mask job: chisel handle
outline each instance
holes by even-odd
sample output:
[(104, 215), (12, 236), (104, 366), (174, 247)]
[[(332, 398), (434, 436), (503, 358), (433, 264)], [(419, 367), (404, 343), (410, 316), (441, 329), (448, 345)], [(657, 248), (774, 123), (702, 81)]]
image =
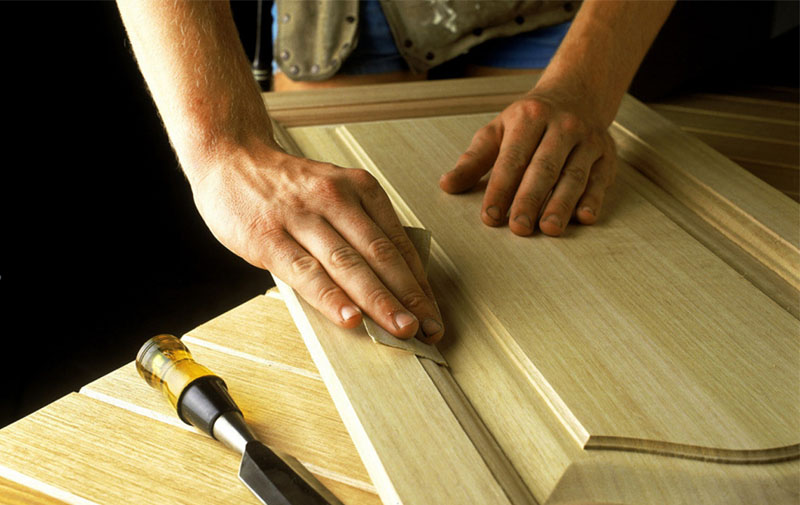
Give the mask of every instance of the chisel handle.
[(213, 428), (216, 420), (225, 412), (241, 412), (229, 394), (223, 380), (206, 367), (196, 362), (187, 348), (178, 338), (172, 335), (163, 334), (154, 337), (147, 341), (138, 352), (136, 360), (137, 371), (151, 386), (161, 391), (183, 421), (196, 427), (214, 438)]

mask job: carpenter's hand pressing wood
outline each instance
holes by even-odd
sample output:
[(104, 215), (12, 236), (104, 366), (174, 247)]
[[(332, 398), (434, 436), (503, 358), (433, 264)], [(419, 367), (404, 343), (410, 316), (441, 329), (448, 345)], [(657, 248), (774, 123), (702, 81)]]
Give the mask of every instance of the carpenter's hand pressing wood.
[(264, 147), (259, 150), (229, 155), (211, 162), (213, 166), (204, 170), (204, 177), (193, 182), (192, 187), (197, 206), (206, 223), (220, 242), (252, 264), (270, 271), (293, 287), (308, 301), (335, 323), (350, 328), (361, 322), (359, 306), (387, 331), (400, 338), (413, 337), (421, 328), (423, 341), (432, 342), (442, 337), (443, 329), (420, 259), (397, 217), (387, 196), (374, 178), (364, 170), (343, 168), (291, 156), (273, 147)]
[(440, 178), (440, 188), (452, 194), (473, 188), (483, 176), (491, 170), (481, 210), (481, 221), (490, 226), (500, 226), (508, 220), (510, 230), (517, 235), (531, 235), (537, 225), (544, 234), (559, 236), (573, 216), (582, 224), (594, 224), (600, 214), (605, 194), (615, 175), (615, 147), (607, 131), (643, 57), (675, 3), (670, 0), (646, 2), (609, 0), (587, 0), (582, 6), (559, 49), (537, 84), (527, 95), (512, 104), (486, 126), (477, 132), (467, 150), (458, 160), (455, 167)]
[(420, 339), (431, 344), (443, 337), (443, 326), (417, 252), (407, 237), (387, 197), (373, 177), (363, 170), (347, 169), (290, 156), (274, 143), (270, 121), (238, 37), (228, 2), (118, 0), (119, 8), (139, 63), (193, 191), (195, 202), (209, 228), (224, 245), (252, 264), (272, 271), (336, 324), (350, 328), (360, 323), (362, 310), (395, 337), (412, 338), (421, 330)]
[(512, 104), (491, 122), (476, 133), (468, 149), (460, 158), (455, 168), (441, 177), (440, 187), (451, 194), (471, 189), (491, 169), (480, 216), (485, 225), (498, 226), (504, 224), (507, 216), (510, 230), (517, 235), (531, 235), (537, 222), (542, 232), (552, 236), (560, 235), (574, 214), (582, 224), (593, 224), (600, 212), (606, 190), (613, 180), (615, 171), (615, 146), (607, 131), (607, 125), (595, 119), (582, 99), (570, 96), (564, 89), (548, 93), (536, 90)]

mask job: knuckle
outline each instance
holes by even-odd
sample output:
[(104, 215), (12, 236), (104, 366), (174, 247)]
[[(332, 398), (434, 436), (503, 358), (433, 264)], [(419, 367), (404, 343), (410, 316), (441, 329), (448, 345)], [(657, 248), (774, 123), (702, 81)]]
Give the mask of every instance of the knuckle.
[(393, 309), (393, 296), (382, 286), (370, 290), (366, 294), (366, 298), (367, 306), (372, 307), (376, 307), (383, 312), (391, 312)]
[(305, 254), (296, 257), (291, 260), (290, 265), (292, 273), (301, 277), (313, 277), (324, 273), (324, 270), (318, 260), (312, 256)]
[(416, 290), (407, 293), (399, 298), (404, 307), (414, 312), (419, 312), (428, 308), (430, 302), (426, 296), (421, 292)]
[(563, 168), (561, 175), (562, 179), (566, 179), (577, 183), (581, 185), (585, 184), (588, 179), (588, 171), (585, 166), (572, 165), (568, 165)]
[(372, 240), (368, 245), (368, 253), (377, 263), (382, 264), (391, 263), (396, 259), (398, 251), (394, 243), (386, 237), (379, 237)]
[(538, 211), (542, 203), (543, 199), (538, 195), (531, 193), (526, 193), (524, 194), (518, 194), (515, 200), (515, 210), (520, 209), (528, 209)]
[(554, 198), (549, 201), (548, 207), (554, 210), (558, 214), (564, 215), (565, 214), (569, 214), (572, 210), (572, 205), (567, 201), (563, 199), (559, 198)]
[(402, 257), (407, 258), (416, 254), (416, 250), (413, 245), (410, 241), (405, 235), (402, 236), (398, 235), (390, 237), (391, 242), (394, 244), (396, 249)]
[(312, 193), (322, 200), (330, 202), (338, 202), (344, 200), (346, 192), (345, 192), (342, 184), (337, 178), (331, 177), (324, 177), (322, 178), (318, 178), (312, 182)]
[(517, 107), (513, 110), (524, 117), (548, 117), (550, 114), (550, 107), (544, 102), (538, 99), (526, 99), (516, 103)]
[(363, 260), (356, 250), (352, 247), (348, 245), (343, 245), (332, 250), (330, 254), (329, 259), (331, 266), (336, 269), (347, 270), (357, 267), (363, 264)]
[(567, 112), (560, 121), (560, 127), (567, 135), (575, 137), (582, 137), (588, 135), (588, 130), (584, 122), (577, 116)]
[(527, 167), (529, 160), (529, 154), (521, 147), (517, 144), (514, 144), (506, 147), (498, 164), (502, 168), (512, 173), (518, 173), (524, 171)]
[(348, 171), (348, 174), (353, 180), (362, 185), (368, 185), (376, 183), (375, 179), (367, 170), (358, 168), (353, 168)]
[(539, 176), (551, 181), (555, 181), (558, 177), (562, 169), (562, 165), (549, 156), (541, 156), (536, 160), (535, 167), (536, 171)]
[(339, 287), (334, 284), (325, 284), (320, 287), (317, 291), (316, 296), (317, 300), (324, 305), (329, 305), (327, 306), (335, 305), (343, 293), (343, 291)]

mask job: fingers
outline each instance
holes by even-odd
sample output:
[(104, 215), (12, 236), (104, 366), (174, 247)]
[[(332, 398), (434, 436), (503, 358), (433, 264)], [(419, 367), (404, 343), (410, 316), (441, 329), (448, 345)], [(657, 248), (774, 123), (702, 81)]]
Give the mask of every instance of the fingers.
[(439, 185), (441, 189), (449, 193), (459, 193), (470, 189), (475, 186), (484, 175), (489, 171), (498, 155), (502, 134), (501, 127), (491, 123), (475, 134), (468, 148), (459, 158), (455, 167), (440, 178)]
[[(379, 279), (359, 252), (339, 235), (327, 221), (319, 216), (314, 215), (302, 220), (302, 225), (287, 230), (308, 253), (316, 258), (331, 280), (350, 298), (381, 326), (394, 335), (401, 338), (409, 338), (415, 335), (419, 326), (417, 318), (404, 307)], [(321, 295), (329, 294), (316, 292), (316, 299), (323, 303)], [(314, 299), (308, 301), (316, 306)]]
[(534, 151), (541, 150), (544, 146), (539, 144), (541, 138), (543, 145), (548, 139), (547, 135), (542, 139), (544, 131), (544, 124), (540, 122), (524, 123), (520, 126), (508, 129), (503, 137), (499, 153), (491, 174), (484, 198), (481, 218), (484, 223), (490, 226), (499, 226), (504, 222), (519, 185), (525, 173)]
[(353, 226), (336, 226), (344, 238), (354, 245), (384, 284), (390, 289), (403, 305), (415, 315), (420, 322), (420, 340), (430, 343), (440, 340), (444, 332), (441, 316), (436, 306), (434, 296), (418, 254), (396, 215), (389, 199), (371, 175), (371, 180), (362, 186), (364, 193), (362, 201), (363, 208), (369, 219), (364, 219), (356, 215), (345, 216), (344, 223), (361, 223), (361, 227)]
[(275, 230), (263, 238), (265, 244), (269, 246), (268, 259), (263, 265), (297, 290), (301, 296), (330, 320), (345, 328), (353, 328), (361, 322), (361, 311), (342, 289), (333, 281), (319, 261), (300, 245), (284, 230)]
[(616, 156), (614, 143), (610, 136), (606, 135), (606, 148), (601, 158), (597, 160), (593, 166), (583, 195), (577, 205), (576, 212), (576, 217), (582, 224), (589, 225), (594, 224), (600, 214), (605, 195), (608, 189), (614, 181), (616, 170)]
[[(558, 236), (563, 232), (569, 221), (580, 197), (584, 193), (592, 166), (601, 154), (601, 149), (588, 141), (577, 145), (565, 162), (551, 195), (543, 211), (539, 226), (543, 233), (552, 236)], [(528, 200), (521, 197), (520, 212), (531, 212), (531, 208), (525, 208)], [(520, 190), (523, 194), (530, 188), (526, 185), (521, 186)], [(538, 207), (534, 211), (539, 212)]]

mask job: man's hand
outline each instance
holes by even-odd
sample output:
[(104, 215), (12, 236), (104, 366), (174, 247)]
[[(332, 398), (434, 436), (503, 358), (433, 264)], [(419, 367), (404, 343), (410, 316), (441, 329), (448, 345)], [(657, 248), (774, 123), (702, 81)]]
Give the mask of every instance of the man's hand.
[(561, 235), (572, 216), (584, 224), (593, 224), (599, 216), (606, 190), (613, 180), (615, 171), (615, 147), (607, 131), (642, 59), (673, 6), (674, 0), (644, 2), (619, 0), (586, 0), (582, 5), (560, 47), (533, 90), (507, 108), (495, 119), (476, 133), (467, 151), (459, 159), (455, 168), (441, 177), (440, 188), (451, 193), (464, 191), (474, 186), (491, 169), (481, 213), (482, 222), (491, 226), (502, 225), (508, 214), (510, 230), (519, 235), (531, 235), (537, 222), (543, 233), (554, 236)]
[(534, 91), (513, 103), (492, 121), (476, 133), (468, 149), (459, 159), (454, 169), (442, 176), (439, 187), (450, 193), (462, 192), (472, 188), (491, 169), (481, 211), (481, 221), (490, 226), (502, 226), (508, 214), (509, 229), (517, 235), (531, 235), (537, 221), (542, 232), (552, 236), (561, 235), (573, 215), (583, 224), (593, 224), (599, 215), (606, 190), (613, 180), (615, 172), (615, 148), (606, 126), (592, 118), (591, 112), (582, 107), (580, 98), (561, 97), (554, 93), (545, 93)]
[(206, 175), (192, 183), (196, 205), (216, 237), (228, 248), (254, 265), (269, 270), (296, 289), (310, 303), (332, 321), (349, 329), (361, 322), (361, 308), (381, 326), (400, 339), (414, 337), (418, 329), (423, 330), (420, 339), (429, 343), (437, 342), (443, 335), (443, 326), (420, 260), (394, 212), (389, 200), (375, 179), (365, 170), (343, 168), (291, 156), (272, 147), (263, 146), (255, 152), (234, 153), (213, 161), (201, 171)]
[(282, 152), (273, 141), (271, 123), (252, 75), (227, 2), (209, 2), (146, 0), (118, 0), (118, 5), (139, 63), (193, 191), (197, 207), (212, 232), (225, 246), (251, 263), (275, 273), (336, 324), (350, 328), (361, 322), (361, 309), (395, 337), (411, 338), (421, 329), (420, 340), (431, 343), (443, 337), (442, 323), (418, 256), (402, 228), (385, 193), (365, 170), (345, 169), (294, 157)]

